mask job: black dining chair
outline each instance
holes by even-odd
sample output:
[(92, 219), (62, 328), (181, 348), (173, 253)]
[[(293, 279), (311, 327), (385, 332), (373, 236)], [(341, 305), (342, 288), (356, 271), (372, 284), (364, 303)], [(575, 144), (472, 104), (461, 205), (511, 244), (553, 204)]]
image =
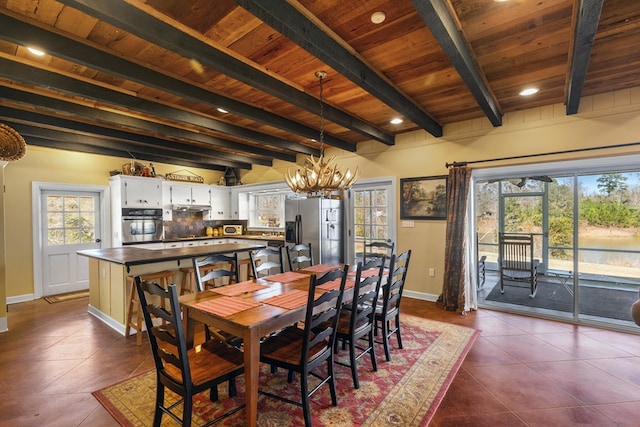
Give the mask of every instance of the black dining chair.
[(311, 243), (305, 244), (296, 244), (286, 249), (287, 257), (290, 271), (294, 271), (309, 266), (314, 265), (313, 254)]
[(259, 278), (279, 273), (284, 273), (284, 268), (283, 257), (281, 248), (269, 247), (250, 252), (250, 256), (252, 272), (254, 278)]
[(375, 258), (365, 264), (358, 263), (354, 280), (353, 297), (350, 302), (344, 305), (338, 321), (336, 347), (341, 343), (343, 350), (348, 344), (349, 350), (349, 363), (343, 362), (336, 359), (335, 363), (351, 368), (354, 388), (359, 388), (359, 381), (357, 367), (357, 361), (368, 353), (370, 357), (373, 371), (377, 371), (377, 365), (374, 348), (374, 335), (375, 309), (379, 293), (385, 265), (385, 257)]
[(238, 257), (236, 253), (231, 254), (233, 255), (217, 254), (207, 256), (201, 259), (193, 258), (193, 267), (198, 291), (202, 291), (210, 287), (217, 287), (239, 282), (238, 265)]
[[(193, 268), (197, 290), (201, 292), (209, 288), (213, 288), (239, 282), (238, 261), (237, 253), (233, 253), (233, 255), (217, 254), (207, 256), (201, 259), (197, 258), (193, 258)], [(205, 325), (205, 332), (207, 340), (215, 337), (229, 344), (239, 347), (242, 343), (242, 338), (221, 330)]]
[(388, 260), (394, 254), (395, 244), (389, 240), (387, 241), (375, 241), (364, 245), (364, 249), (363, 260), (365, 263), (373, 258), (381, 257), (382, 255), (386, 256)]
[(389, 265), (389, 272), (386, 283), (382, 284), (382, 300), (376, 306), (374, 333), (377, 337), (379, 329), (381, 332), (381, 341), (375, 341), (383, 344), (387, 362), (391, 360), (389, 338), (395, 333), (398, 343), (398, 348), (403, 349), (402, 345), (400, 325), (400, 305), (405, 281), (411, 255), (411, 249), (399, 255), (392, 255)]
[[(297, 401), (284, 397), (275, 390), (271, 391), (261, 390), (264, 395), (302, 407), (306, 426), (311, 426), (311, 417), (309, 399), (323, 384), (329, 384), (332, 404), (337, 407), (337, 398), (334, 369), (334, 348), (336, 337), (336, 328), (342, 304), (344, 289), (349, 266), (345, 265), (343, 269), (337, 269), (329, 272), (317, 279), (315, 274), (310, 276), (305, 318), (303, 328), (296, 325), (288, 327), (264, 340), (261, 344), (260, 361), (271, 365), (273, 373), (278, 367), (288, 370), (288, 380), (292, 383), (294, 373), (300, 374), (301, 401)], [(340, 280), (340, 285), (338, 289), (327, 291), (316, 297), (316, 290), (318, 286), (335, 280)], [(310, 391), (308, 388), (308, 376), (312, 376), (320, 381)], [(326, 375), (316, 369), (326, 362)]]
[[(187, 349), (176, 285), (172, 284), (166, 289), (153, 282), (141, 280), (140, 276), (136, 276), (135, 281), (142, 308), (157, 375), (155, 408), (153, 426), (159, 427), (165, 413), (183, 426), (191, 426), (194, 395), (209, 390), (209, 397), (212, 402), (218, 400), (218, 384), (229, 381), (229, 396), (233, 397), (236, 393), (235, 378), (244, 372), (244, 359), (242, 351), (218, 340), (208, 340), (196, 349)], [(165, 402), (165, 387), (180, 396), (181, 400), (168, 406)], [(242, 409), (244, 405), (233, 407), (215, 418), (212, 422), (217, 422)], [(173, 409), (181, 403), (183, 407), (182, 418)], [(151, 299), (163, 301), (166, 308), (150, 303)], [(165, 322), (164, 327), (159, 320)]]

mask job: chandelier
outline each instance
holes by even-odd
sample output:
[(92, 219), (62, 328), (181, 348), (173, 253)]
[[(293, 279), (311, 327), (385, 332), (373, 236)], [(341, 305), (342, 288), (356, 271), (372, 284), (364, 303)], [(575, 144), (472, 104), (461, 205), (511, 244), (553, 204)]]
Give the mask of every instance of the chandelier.
[(326, 77), (327, 73), (323, 71), (316, 71), (315, 76), (320, 80), (320, 154), (317, 159), (312, 155), (305, 159), (304, 165), (303, 169), (298, 168), (294, 174), (289, 169), (285, 175), (285, 180), (288, 186), (295, 192), (322, 195), (329, 197), (333, 191), (348, 189), (354, 184), (359, 175), (359, 171), (357, 167), (353, 175), (348, 168), (344, 172), (338, 168), (335, 162), (335, 156), (328, 158), (324, 158), (324, 114), (323, 91), (323, 79)]

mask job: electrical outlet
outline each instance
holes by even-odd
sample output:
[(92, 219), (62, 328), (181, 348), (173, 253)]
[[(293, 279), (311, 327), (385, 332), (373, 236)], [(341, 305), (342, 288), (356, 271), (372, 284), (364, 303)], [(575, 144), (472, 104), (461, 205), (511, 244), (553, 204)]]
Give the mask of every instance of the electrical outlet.
[(429, 275), (430, 277), (434, 277), (435, 275), (435, 269), (433, 268), (429, 268)]

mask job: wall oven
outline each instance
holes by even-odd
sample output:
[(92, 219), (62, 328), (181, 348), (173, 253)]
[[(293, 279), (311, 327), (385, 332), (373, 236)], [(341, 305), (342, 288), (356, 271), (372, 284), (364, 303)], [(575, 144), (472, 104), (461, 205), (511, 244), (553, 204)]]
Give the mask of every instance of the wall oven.
[(140, 243), (159, 242), (163, 240), (164, 234), (162, 216), (162, 209), (132, 208), (122, 208), (122, 241), (123, 245), (129, 244)]

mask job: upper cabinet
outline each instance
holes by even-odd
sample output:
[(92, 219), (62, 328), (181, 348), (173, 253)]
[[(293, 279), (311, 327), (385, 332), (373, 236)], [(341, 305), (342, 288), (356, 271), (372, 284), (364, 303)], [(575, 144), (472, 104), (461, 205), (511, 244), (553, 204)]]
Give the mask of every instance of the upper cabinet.
[(162, 181), (159, 179), (143, 177), (117, 175), (110, 178), (112, 191), (113, 196), (119, 193), (120, 197), (113, 198), (119, 200), (122, 208), (162, 208)]
[(191, 203), (194, 205), (211, 206), (213, 201), (212, 188), (208, 185), (193, 185), (191, 188)]
[(183, 209), (187, 210), (196, 209), (203, 212), (203, 219), (209, 219), (212, 203), (212, 186), (204, 184), (165, 181), (162, 186), (163, 200), (163, 218), (166, 222), (172, 220), (172, 214), (174, 209)]
[(199, 184), (170, 182), (164, 182), (163, 185), (165, 187), (164, 194), (170, 198), (164, 200), (165, 205), (169, 204), (175, 206), (211, 206), (211, 186), (203, 184)]
[(207, 220), (226, 219), (234, 219), (231, 210), (231, 193), (227, 187), (221, 186), (211, 186), (211, 204), (212, 208), (205, 219)]

